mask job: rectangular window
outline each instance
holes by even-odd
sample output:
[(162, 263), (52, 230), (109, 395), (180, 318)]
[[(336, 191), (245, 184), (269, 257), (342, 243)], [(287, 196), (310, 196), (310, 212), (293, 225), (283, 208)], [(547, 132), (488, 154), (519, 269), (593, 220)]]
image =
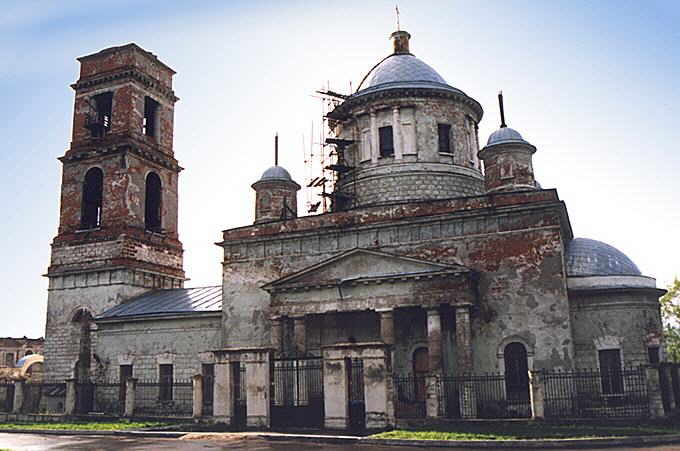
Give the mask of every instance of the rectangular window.
[(160, 387), (159, 394), (159, 399), (162, 401), (173, 400), (173, 364), (160, 364), (159, 367), (159, 383)]
[(650, 346), (647, 348), (648, 352), (649, 363), (652, 364), (656, 364), (660, 363), (660, 348), (657, 346)]
[(391, 125), (384, 127), (379, 127), (379, 141), (380, 157), (391, 157), (394, 155), (393, 134)]
[(8, 367), (14, 367), (15, 361), (14, 353), (9, 353), (9, 352), (5, 354), (5, 365)]
[(610, 350), (602, 350), (598, 353), (603, 394), (620, 394), (624, 392), (623, 388), (623, 378), (621, 372), (621, 361), (620, 350), (616, 349)]
[(147, 136), (153, 137), (157, 136), (158, 118), (159, 103), (149, 97), (145, 97), (145, 102), (143, 124), (143, 133)]
[(440, 153), (451, 153), (450, 138), (451, 128), (451, 124), (438, 124), (438, 148)]

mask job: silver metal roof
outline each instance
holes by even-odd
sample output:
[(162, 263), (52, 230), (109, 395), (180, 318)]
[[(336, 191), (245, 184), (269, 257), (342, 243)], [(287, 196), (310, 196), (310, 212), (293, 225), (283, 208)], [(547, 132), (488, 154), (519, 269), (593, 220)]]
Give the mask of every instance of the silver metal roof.
[(602, 242), (585, 238), (574, 238), (569, 244), (567, 250), (567, 276), (597, 276), (620, 275), (641, 275), (640, 269), (623, 253), (614, 247)]
[(167, 289), (152, 291), (141, 295), (123, 304), (114, 307), (101, 314), (97, 319), (109, 319), (127, 317), (190, 313), (217, 312), (222, 311), (222, 286), (211, 286), (211, 287)]
[(360, 90), (353, 95), (357, 96), (387, 89), (404, 88), (433, 88), (451, 91), (458, 93), (463, 92), (451, 86), (430, 66), (414, 56), (410, 54), (392, 54), (375, 66), (366, 78), (368, 82), (360, 87)]
[(292, 177), (286, 169), (280, 166), (272, 166), (265, 171), (261, 176), (260, 180), (281, 180), (292, 181)]
[(487, 146), (489, 146), (504, 143), (524, 143), (528, 144), (527, 140), (524, 140), (520, 133), (513, 129), (509, 127), (502, 127), (494, 132), (490, 135), (487, 142)]

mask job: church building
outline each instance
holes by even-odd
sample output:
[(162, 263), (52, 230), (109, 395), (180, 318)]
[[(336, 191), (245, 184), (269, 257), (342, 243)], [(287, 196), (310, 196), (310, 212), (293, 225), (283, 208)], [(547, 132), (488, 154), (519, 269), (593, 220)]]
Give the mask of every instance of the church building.
[(80, 76), (76, 83), (72, 141), (64, 155), (59, 230), (52, 243), (45, 345), (45, 377), (56, 379), (134, 378), (172, 381), (200, 374), (214, 382), (214, 418), (229, 421), (236, 413), (234, 399), (247, 397), (247, 425), (263, 427), (294, 421), (287, 407), (303, 408), (300, 422), (318, 421), (318, 427), (345, 428), (353, 421), (352, 400), (362, 398), (366, 427), (392, 425), (395, 415), (432, 416), (429, 379), (488, 373), (503, 374), (507, 398), (528, 398), (528, 371), (589, 368), (610, 372), (663, 359), (660, 290), (624, 253), (600, 241), (574, 237), (567, 210), (555, 189), (543, 189), (536, 180), (531, 158), (538, 149), (502, 120), (499, 129), (480, 142), (477, 129), (484, 113), (481, 105), (412, 53), (409, 32), (392, 33), (393, 51), (368, 72), (356, 91), (339, 99), (328, 117), (336, 157), (330, 212), (299, 216), (297, 195), (301, 187), (281, 165), (266, 169), (251, 187), (255, 192), (254, 223), (221, 232), (223, 277), (220, 286), (184, 288), (183, 250), (177, 226), (179, 176), (182, 169), (173, 149), (174, 71), (155, 56), (132, 43), (79, 58)]

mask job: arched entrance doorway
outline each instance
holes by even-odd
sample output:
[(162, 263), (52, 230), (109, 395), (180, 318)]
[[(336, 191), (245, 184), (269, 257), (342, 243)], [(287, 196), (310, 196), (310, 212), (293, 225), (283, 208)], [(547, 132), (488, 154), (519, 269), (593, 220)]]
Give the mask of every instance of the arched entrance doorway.
[(506, 394), (509, 401), (515, 400), (520, 401), (525, 401), (529, 399), (529, 388), (528, 365), (527, 351), (524, 345), (519, 342), (512, 342), (507, 345), (504, 350), (505, 378)]

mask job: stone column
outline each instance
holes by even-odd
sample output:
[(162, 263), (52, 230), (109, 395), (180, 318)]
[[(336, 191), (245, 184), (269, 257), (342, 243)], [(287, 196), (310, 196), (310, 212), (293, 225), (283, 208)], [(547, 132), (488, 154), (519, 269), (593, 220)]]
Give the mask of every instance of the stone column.
[(193, 394), (192, 392), (193, 397), (192, 412), (194, 418), (200, 418), (203, 414), (203, 376), (199, 374), (193, 376), (192, 380), (193, 384)]
[(330, 350), (324, 351), (323, 368), (324, 394), (324, 425), (326, 429), (344, 430), (348, 428), (349, 424), (347, 371), (344, 355)]
[(293, 320), (294, 339), (295, 349), (296, 355), (301, 356), (306, 353), (306, 328), (305, 315), (300, 317), (294, 317)]
[(457, 372), (460, 376), (465, 373), (470, 373), (473, 371), (472, 352), (471, 327), (470, 322), (470, 305), (463, 305), (455, 307), (456, 333), (457, 367)]
[(425, 377), (426, 389), (426, 416), (429, 418), (438, 418), (440, 415), (440, 397), (439, 374), (431, 374)]
[(233, 416), (234, 399), (233, 386), (230, 362), (226, 360), (215, 362), (214, 375), (214, 385), (213, 416), (216, 423), (230, 424)]
[(649, 402), (649, 410), (650, 418), (659, 418), (664, 417), (664, 412), (659, 379), (659, 368), (655, 366), (646, 366), (646, 379)]
[(398, 106), (394, 106), (392, 112), (393, 110), (393, 134), (394, 156), (395, 160), (398, 159), (402, 159), (403, 153), (402, 136), (401, 129), (400, 110)]
[(369, 115), (370, 119), (370, 125), (371, 147), (371, 159), (373, 163), (377, 163), (379, 158), (380, 153), (379, 146), (379, 139), (378, 132), (377, 119), (375, 111), (371, 111)]
[(123, 383), (125, 383), (125, 396), (124, 417), (130, 417), (134, 416), (135, 406), (135, 391), (137, 379), (136, 378), (128, 377)]
[(442, 370), (442, 347), (441, 326), (440, 313), (438, 308), (429, 308), (427, 311), (427, 334), (428, 342), (429, 370), (430, 374), (441, 374)]
[(73, 415), (76, 410), (76, 378), (71, 378), (66, 380), (66, 394), (64, 412), (65, 415)]
[(270, 405), (270, 399), (269, 399), (271, 379), (270, 366), (270, 356), (271, 352), (268, 350), (259, 350), (257, 351), (249, 351), (242, 356), (246, 369), (246, 410), (247, 414), (246, 423), (247, 427), (252, 428), (269, 428), (271, 424)]
[(395, 341), (394, 332), (394, 325), (393, 310), (389, 309), (390, 310), (378, 310), (380, 317), (380, 332), (382, 341), (387, 345), (394, 345)]
[(23, 406), (24, 394), (24, 387), (25, 381), (14, 381), (14, 389), (15, 389), (14, 393), (13, 406), (12, 413), (16, 414), (20, 414)]
[(545, 416), (545, 382), (542, 370), (530, 370), (529, 373), (530, 395), (532, 419), (537, 420), (535, 419), (542, 420)]
[(274, 317), (270, 319), (271, 327), (270, 334), (271, 340), (271, 345), (274, 352), (276, 356), (280, 356), (283, 352), (283, 338), (282, 317)]

